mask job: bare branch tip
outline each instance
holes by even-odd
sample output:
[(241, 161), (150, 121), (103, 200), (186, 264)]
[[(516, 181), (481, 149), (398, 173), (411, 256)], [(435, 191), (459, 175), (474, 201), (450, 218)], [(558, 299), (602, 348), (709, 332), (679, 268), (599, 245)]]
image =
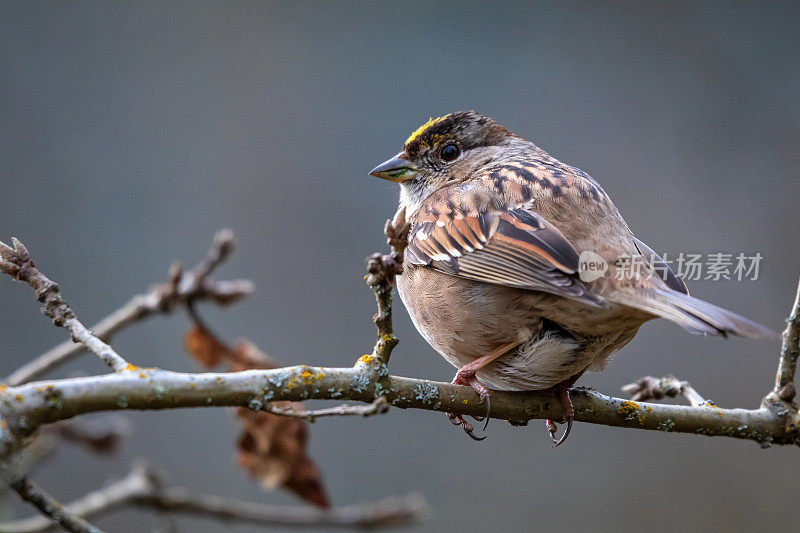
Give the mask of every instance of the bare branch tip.
[(238, 291), (240, 298), (251, 294), (255, 292), (256, 287), (255, 283), (250, 280), (236, 280), (238, 287)]
[(234, 232), (230, 229), (225, 228), (219, 231), (214, 235), (213, 242), (213, 246), (217, 252), (221, 257), (225, 257), (229, 255), (232, 250), (235, 243), (235, 239)]
[(28, 261), (30, 258), (29, 253), (25, 245), (15, 237), (12, 237), (12, 243), (14, 247), (15, 252), (18, 258), (22, 261)]
[(183, 268), (182, 264), (179, 260), (175, 260), (170, 266), (168, 270), (168, 283), (171, 285), (177, 285), (180, 281), (183, 275)]
[(5, 259), (11, 256), (9, 255), (12, 254), (16, 251), (12, 247), (1, 241), (0, 242), (0, 258), (4, 258)]

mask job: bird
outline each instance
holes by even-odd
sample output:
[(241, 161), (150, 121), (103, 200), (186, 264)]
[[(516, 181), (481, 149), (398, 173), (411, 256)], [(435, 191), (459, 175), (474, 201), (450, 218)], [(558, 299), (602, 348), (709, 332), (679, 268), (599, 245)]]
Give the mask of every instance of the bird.
[[(458, 369), (451, 383), (473, 387), (486, 407), (486, 417), (475, 417), (488, 423), (492, 390), (521, 391), (553, 389), (562, 407), (561, 424), (568, 424), (560, 438), (555, 420), (544, 421), (554, 447), (563, 444), (570, 432), (575, 414), (568, 391), (587, 370), (602, 371), (611, 355), (630, 342), (644, 323), (661, 316), (694, 334), (762, 338), (775, 336), (775, 332), (737, 314), (694, 297), (667, 262), (633, 234), (606, 191), (586, 172), (557, 160), (541, 148), (487, 117), (473, 111), (459, 111), (426, 121), (407, 138), (400, 153), (374, 168), (370, 175), (400, 184), (399, 209), (404, 209), (410, 228), (402, 273), (396, 281), (398, 292), (418, 332), (441, 356)], [(484, 440), (460, 414), (448, 413), (448, 418), (475, 440)]]

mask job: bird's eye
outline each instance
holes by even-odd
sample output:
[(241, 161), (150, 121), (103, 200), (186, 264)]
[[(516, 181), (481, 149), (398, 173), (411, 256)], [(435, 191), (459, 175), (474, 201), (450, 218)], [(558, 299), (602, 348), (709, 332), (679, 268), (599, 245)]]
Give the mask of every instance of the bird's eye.
[(460, 150), (456, 144), (452, 143), (448, 143), (442, 147), (440, 152), (441, 158), (445, 161), (449, 162), (455, 160), (460, 154)]

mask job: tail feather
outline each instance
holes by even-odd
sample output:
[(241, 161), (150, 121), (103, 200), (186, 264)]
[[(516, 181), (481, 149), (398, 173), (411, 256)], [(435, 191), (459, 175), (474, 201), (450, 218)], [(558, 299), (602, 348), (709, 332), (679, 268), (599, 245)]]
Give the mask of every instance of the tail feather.
[(777, 336), (776, 332), (737, 314), (704, 301), (670, 289), (654, 289), (644, 294), (640, 293), (634, 294), (627, 293), (618, 298), (613, 298), (619, 303), (640, 309), (674, 322), (693, 334), (726, 336), (730, 334), (748, 338), (773, 338)]

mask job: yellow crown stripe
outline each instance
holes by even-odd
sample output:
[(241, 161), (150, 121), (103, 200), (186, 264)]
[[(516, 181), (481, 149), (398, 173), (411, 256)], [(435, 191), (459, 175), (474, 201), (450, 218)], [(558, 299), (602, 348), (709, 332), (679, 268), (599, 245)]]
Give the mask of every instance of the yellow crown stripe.
[(426, 130), (435, 125), (446, 119), (450, 114), (443, 116), (435, 118), (431, 118), (425, 123), (418, 128), (406, 139), (405, 144), (407, 145), (411, 143), (416, 139), (422, 135)]

